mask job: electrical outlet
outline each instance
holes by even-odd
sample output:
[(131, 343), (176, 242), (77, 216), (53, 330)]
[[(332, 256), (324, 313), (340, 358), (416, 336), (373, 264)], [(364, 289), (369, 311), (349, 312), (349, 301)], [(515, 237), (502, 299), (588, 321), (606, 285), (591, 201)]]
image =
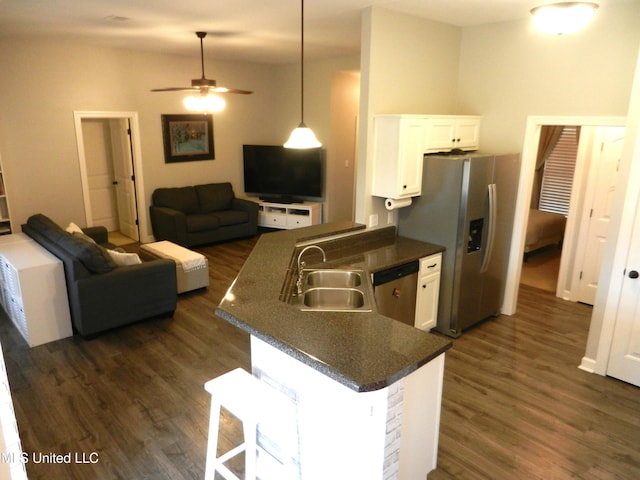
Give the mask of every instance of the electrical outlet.
[(378, 214), (371, 214), (369, 217), (369, 227), (374, 227), (378, 225)]
[(387, 224), (389, 225), (394, 223), (395, 221), (395, 212), (393, 211), (388, 211), (387, 214)]

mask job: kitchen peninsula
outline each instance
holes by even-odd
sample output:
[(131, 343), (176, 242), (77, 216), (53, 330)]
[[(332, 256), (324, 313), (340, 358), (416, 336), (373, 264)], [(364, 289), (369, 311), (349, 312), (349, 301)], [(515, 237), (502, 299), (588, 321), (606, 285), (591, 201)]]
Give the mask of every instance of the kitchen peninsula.
[[(259, 443), (272, 455), (262, 455), (261, 478), (324, 478), (411, 479), (424, 478), (436, 465), (444, 353), (452, 345), (448, 339), (416, 329), (377, 313), (374, 306), (371, 312), (347, 312), (303, 311), (289, 302), (296, 286), (298, 253), (307, 245), (320, 245), (326, 251), (326, 267), (356, 266), (370, 273), (431, 255), (444, 250), (440, 246), (397, 237), (394, 226), (371, 231), (354, 222), (338, 222), (267, 234), (262, 236), (216, 311), (217, 315), (250, 334), (253, 375), (283, 391), (290, 404), (289, 413), (277, 420), (277, 428), (265, 426), (259, 433)], [(322, 264), (322, 257), (314, 250), (304, 256), (307, 263)]]

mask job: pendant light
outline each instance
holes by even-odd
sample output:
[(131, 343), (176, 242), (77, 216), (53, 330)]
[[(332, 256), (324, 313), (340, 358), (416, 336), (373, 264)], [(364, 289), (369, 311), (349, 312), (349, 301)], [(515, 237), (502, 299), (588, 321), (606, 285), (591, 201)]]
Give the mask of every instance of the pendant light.
[(285, 148), (300, 149), (318, 148), (322, 146), (311, 129), (307, 127), (304, 121), (304, 0), (301, 0), (301, 78), (301, 120), (299, 126), (292, 131), (288, 140), (284, 145)]
[(591, 2), (577, 2), (561, 2), (551, 3), (533, 8), (531, 12), (534, 24), (539, 30), (549, 34), (561, 35), (575, 32), (586, 26), (591, 20), (599, 4)]

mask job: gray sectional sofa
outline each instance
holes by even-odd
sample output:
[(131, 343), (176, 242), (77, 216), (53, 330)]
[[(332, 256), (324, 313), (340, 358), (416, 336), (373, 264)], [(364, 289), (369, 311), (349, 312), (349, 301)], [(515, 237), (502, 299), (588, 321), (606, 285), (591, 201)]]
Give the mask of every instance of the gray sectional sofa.
[(258, 204), (252, 201), (236, 198), (230, 183), (224, 182), (182, 187), (156, 189), (152, 195), (152, 206), (150, 206), (150, 217), (154, 236), (157, 241), (166, 240), (187, 247), (257, 235)]
[(91, 337), (104, 331), (156, 316), (173, 314), (177, 304), (176, 268), (173, 260), (161, 259), (126, 266), (117, 266), (99, 244), (107, 244), (107, 230), (103, 227), (93, 227), (82, 230), (92, 241), (81, 235), (69, 233), (43, 214), (35, 214), (21, 227), (24, 232), (63, 262), (72, 323), (75, 331), (84, 337)]

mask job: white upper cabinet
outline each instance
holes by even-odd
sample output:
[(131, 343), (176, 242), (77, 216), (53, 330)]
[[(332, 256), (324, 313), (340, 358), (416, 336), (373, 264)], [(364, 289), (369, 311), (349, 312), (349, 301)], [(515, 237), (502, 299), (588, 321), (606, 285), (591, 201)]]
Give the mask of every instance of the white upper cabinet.
[(426, 122), (425, 118), (411, 115), (386, 115), (374, 117), (374, 163), (373, 186), (372, 195), (396, 199), (421, 195), (422, 170)]
[(426, 133), (425, 144), (425, 153), (430, 153), (447, 152), (455, 148), (467, 151), (477, 150), (479, 146), (480, 116), (434, 116), (428, 117), (425, 133)]
[(374, 166), (372, 195), (387, 198), (399, 199), (421, 195), (422, 167), (424, 154), (450, 151), (454, 149), (469, 151), (478, 150), (479, 144), (480, 116), (419, 115), (376, 115), (374, 119)]

